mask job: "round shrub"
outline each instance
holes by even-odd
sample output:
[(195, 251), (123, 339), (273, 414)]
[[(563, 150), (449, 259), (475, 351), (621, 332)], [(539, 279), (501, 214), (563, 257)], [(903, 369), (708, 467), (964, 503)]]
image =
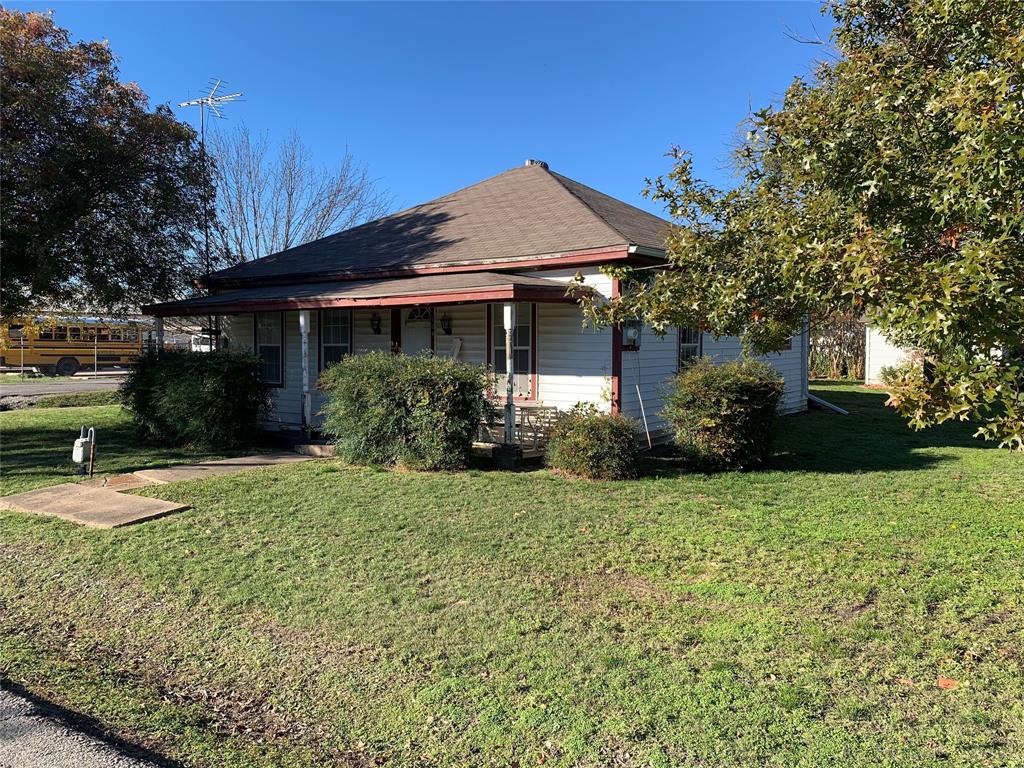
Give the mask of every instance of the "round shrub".
[(634, 478), (638, 473), (638, 453), (635, 423), (624, 415), (599, 412), (593, 404), (579, 404), (571, 410), (559, 416), (552, 429), (546, 453), (546, 462), (549, 467), (577, 476), (590, 479), (615, 480)]
[(320, 387), (326, 395), (323, 431), (335, 439), (338, 454), (354, 464), (397, 465), (426, 470), (453, 470), (467, 466), (479, 424), (487, 409), (485, 367), (428, 355), (409, 356), (375, 352), (345, 358), (320, 374)]
[(685, 463), (694, 468), (706, 471), (730, 469), (749, 469), (763, 466), (767, 459), (778, 405), (783, 393), (784, 382), (771, 366), (759, 360), (745, 359), (716, 364), (708, 358), (701, 358), (679, 373), (666, 397), (666, 405), (662, 413), (674, 429), (677, 448)]
[(127, 375), (119, 390), (119, 399), (132, 418), (144, 438), (174, 446), (190, 445), (211, 448), (227, 448), (251, 445), (257, 436), (259, 419), (269, 405), (269, 389), (261, 382), (256, 358), (246, 353), (234, 351), (194, 352), (183, 350), (149, 351), (139, 358)]

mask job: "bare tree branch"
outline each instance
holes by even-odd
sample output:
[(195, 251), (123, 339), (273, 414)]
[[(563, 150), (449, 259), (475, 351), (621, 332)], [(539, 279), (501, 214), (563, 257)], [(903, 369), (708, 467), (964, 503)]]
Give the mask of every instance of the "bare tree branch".
[(222, 263), (237, 263), (262, 257), (386, 215), (392, 208), (392, 197), (379, 189), (366, 168), (346, 150), (335, 167), (316, 166), (309, 149), (294, 131), (272, 152), (267, 136), (253, 136), (247, 127), (242, 126), (227, 134), (215, 134), (210, 143), (217, 168), (217, 239)]

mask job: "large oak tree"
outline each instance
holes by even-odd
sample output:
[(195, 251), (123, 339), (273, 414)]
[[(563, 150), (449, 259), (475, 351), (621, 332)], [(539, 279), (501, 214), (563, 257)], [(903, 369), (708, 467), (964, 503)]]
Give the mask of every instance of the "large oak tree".
[(5, 316), (31, 309), (75, 305), (117, 310), (179, 294), (200, 271), (193, 239), (200, 230), (204, 201), (212, 199), (209, 170), (201, 158), (194, 130), (177, 120), (165, 105), (150, 110), (145, 94), (133, 83), (120, 83), (113, 53), (103, 42), (71, 42), (67, 31), (56, 26), (48, 15), (0, 9), (0, 43), (2, 86), (0, 90), (0, 183), (3, 197), (0, 236), (3, 257), (0, 311)]
[(980, 435), (1024, 450), (1024, 155), (1024, 6), (1017, 0), (848, 0), (824, 6), (836, 21), (830, 43), (832, 54), (807, 78), (795, 79), (778, 106), (751, 115), (748, 134), (733, 156), (739, 183), (727, 191), (695, 179), (689, 155), (677, 149), (673, 172), (650, 183), (648, 193), (665, 204), (674, 222), (667, 244), (672, 267), (656, 275), (622, 273), (632, 287), (616, 305), (590, 308), (601, 322), (643, 315), (657, 327), (698, 324), (719, 335), (741, 335), (752, 352), (777, 351), (808, 317), (860, 312), (896, 342), (923, 350), (926, 364), (904, 368), (893, 381), (890, 401), (916, 428), (952, 419), (981, 419)]

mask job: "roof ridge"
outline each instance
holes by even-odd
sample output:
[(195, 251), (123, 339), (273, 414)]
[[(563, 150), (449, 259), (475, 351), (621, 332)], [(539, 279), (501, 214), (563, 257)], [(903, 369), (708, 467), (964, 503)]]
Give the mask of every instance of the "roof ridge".
[(591, 212), (617, 234), (628, 242), (631, 242), (629, 236), (617, 227), (565, 183), (567, 181), (612, 201), (620, 205), (624, 205), (637, 211), (669, 224), (671, 223), (655, 214), (649, 212), (640, 207), (614, 197), (595, 188), (571, 178), (550, 170), (547, 171), (568, 191), (575, 197)]
[(563, 181), (565, 179), (596, 192), (598, 191), (583, 184), (553, 171), (548, 167), (542, 165), (542, 169), (549, 175), (564, 189), (571, 195), (592, 215), (596, 218), (616, 235), (624, 240), (628, 243), (631, 243), (630, 238), (624, 233), (612, 224)]

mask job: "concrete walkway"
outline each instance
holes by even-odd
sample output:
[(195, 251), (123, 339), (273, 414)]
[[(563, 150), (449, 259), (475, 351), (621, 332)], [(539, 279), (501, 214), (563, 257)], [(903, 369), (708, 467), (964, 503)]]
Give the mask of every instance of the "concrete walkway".
[(0, 506), (28, 513), (49, 515), (92, 527), (111, 528), (143, 522), (187, 509), (189, 505), (120, 492), (130, 489), (173, 482), (206, 478), (236, 473), (252, 468), (309, 461), (312, 457), (292, 453), (276, 452), (157, 469), (141, 470), (132, 474), (93, 479), (84, 483), (69, 483), (46, 487), (0, 498)]
[(168, 761), (153, 762), (129, 755), (128, 745), (114, 745), (93, 737), (70, 725), (56, 708), (42, 706), (5, 688), (0, 688), (0, 768), (152, 768), (159, 765), (170, 765)]

